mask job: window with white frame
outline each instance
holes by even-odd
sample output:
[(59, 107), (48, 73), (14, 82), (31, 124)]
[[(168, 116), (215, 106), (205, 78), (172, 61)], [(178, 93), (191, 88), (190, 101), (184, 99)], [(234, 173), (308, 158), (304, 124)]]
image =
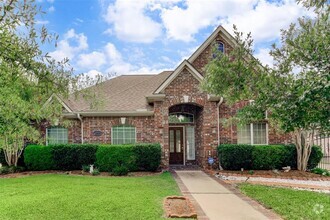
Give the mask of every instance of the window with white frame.
[(237, 131), (237, 138), (238, 138), (237, 142), (240, 144), (268, 144), (268, 127), (267, 123), (263, 122), (259, 122), (257, 123), (253, 123), (241, 126), (238, 126)]
[(112, 128), (111, 143), (114, 144), (131, 144), (136, 142), (136, 128), (133, 126), (125, 125), (122, 125), (118, 126), (113, 126)]
[(68, 142), (68, 130), (67, 128), (59, 127), (49, 127), (51, 128), (47, 128), (46, 133), (46, 143), (47, 145), (52, 144), (67, 144)]

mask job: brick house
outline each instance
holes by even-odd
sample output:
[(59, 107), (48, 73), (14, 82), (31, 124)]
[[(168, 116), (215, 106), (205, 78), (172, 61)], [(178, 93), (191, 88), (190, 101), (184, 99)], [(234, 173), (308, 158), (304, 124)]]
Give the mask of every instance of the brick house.
[(243, 101), (233, 106), (226, 105), (222, 98), (205, 93), (200, 88), (200, 83), (203, 79), (204, 67), (212, 56), (212, 47), (216, 44), (221, 51), (225, 53), (231, 49), (234, 44), (234, 38), (220, 25), (208, 38), (188, 59), (183, 61), (174, 71), (165, 71), (156, 75), (123, 75), (104, 82), (97, 92), (103, 104), (101, 109), (93, 110), (84, 99), (69, 98), (68, 100), (60, 100), (64, 108), (63, 116), (73, 121), (69, 128), (55, 127), (45, 127), (44, 132), (48, 143), (97, 143), (118, 144), (138, 142), (160, 142), (162, 147), (162, 163), (165, 167), (171, 164), (180, 164), (184, 165), (195, 164), (206, 166), (208, 157), (216, 157), (216, 147), (221, 143), (237, 143), (268, 144), (285, 143), (290, 140), (289, 136), (276, 134), (275, 130), (269, 127), (267, 122), (254, 123), (238, 128), (234, 125), (230, 126), (223, 126), (222, 119), (232, 116), (239, 108), (248, 103), (248, 101)]

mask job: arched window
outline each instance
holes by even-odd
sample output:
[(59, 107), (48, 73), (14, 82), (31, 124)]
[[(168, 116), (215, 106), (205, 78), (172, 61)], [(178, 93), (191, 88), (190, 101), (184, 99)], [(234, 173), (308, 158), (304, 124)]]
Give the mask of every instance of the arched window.
[(225, 52), (225, 47), (223, 43), (222, 42), (218, 42), (218, 50), (223, 53)]
[(59, 127), (49, 127), (51, 128), (47, 128), (46, 133), (46, 145), (53, 144), (67, 144), (68, 142), (68, 130), (67, 128)]
[(185, 113), (170, 113), (169, 118), (169, 123), (193, 123), (194, 121), (194, 119), (193, 114)]
[(112, 127), (111, 138), (111, 143), (114, 144), (131, 144), (136, 142), (136, 129), (134, 126), (126, 125), (120, 125), (118, 126), (114, 126)]

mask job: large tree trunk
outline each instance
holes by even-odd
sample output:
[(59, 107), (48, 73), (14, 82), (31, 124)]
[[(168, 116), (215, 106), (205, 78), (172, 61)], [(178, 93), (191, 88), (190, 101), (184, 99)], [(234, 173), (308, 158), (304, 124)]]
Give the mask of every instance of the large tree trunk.
[(293, 137), (297, 152), (297, 169), (301, 171), (306, 171), (307, 169), (308, 161), (310, 156), (313, 143), (314, 131), (308, 131), (300, 129), (298, 129), (293, 133), (294, 137)]

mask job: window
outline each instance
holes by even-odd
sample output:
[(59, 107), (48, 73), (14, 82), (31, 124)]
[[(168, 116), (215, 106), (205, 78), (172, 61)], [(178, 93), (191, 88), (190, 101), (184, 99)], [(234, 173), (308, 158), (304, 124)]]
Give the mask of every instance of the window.
[(170, 113), (169, 118), (169, 123), (192, 123), (194, 122), (194, 118), (192, 114), (186, 113)]
[(239, 126), (237, 131), (238, 143), (241, 144), (268, 144), (268, 140), (267, 136), (268, 134), (268, 130), (267, 123), (251, 123), (253, 124), (248, 124), (243, 126)]
[(124, 125), (122, 126), (116, 126), (112, 127), (112, 135), (111, 140), (112, 144), (131, 144), (136, 142), (136, 129), (134, 126), (130, 126)]
[(195, 130), (193, 126), (186, 126), (187, 144), (187, 160), (195, 160)]
[(68, 130), (67, 128), (57, 127), (50, 127), (52, 128), (47, 128), (46, 135), (46, 145), (51, 144), (64, 144), (68, 143)]
[(219, 42), (218, 45), (218, 50), (223, 53), (224, 53), (225, 49), (224, 44), (221, 42)]

